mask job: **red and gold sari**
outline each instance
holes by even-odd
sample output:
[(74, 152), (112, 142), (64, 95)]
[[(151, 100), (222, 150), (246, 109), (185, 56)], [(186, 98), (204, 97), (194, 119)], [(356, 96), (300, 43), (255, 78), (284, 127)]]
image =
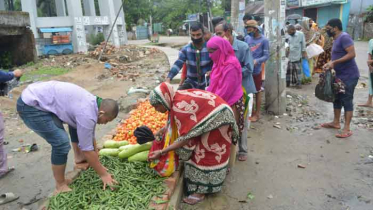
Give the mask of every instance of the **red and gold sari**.
[(188, 193), (198, 193), (202, 194), (219, 192), (225, 179), (229, 160), (231, 143), (235, 143), (238, 138), (238, 130), (232, 109), (225, 101), (215, 94), (202, 90), (194, 89), (174, 91), (171, 85), (167, 83), (163, 83), (151, 93), (150, 102), (152, 105), (161, 104), (167, 108), (171, 119), (169, 123), (176, 126), (178, 133), (178, 138), (174, 141), (188, 141), (187, 145), (181, 148), (176, 151), (180, 159), (186, 160), (185, 165), (185, 179)]

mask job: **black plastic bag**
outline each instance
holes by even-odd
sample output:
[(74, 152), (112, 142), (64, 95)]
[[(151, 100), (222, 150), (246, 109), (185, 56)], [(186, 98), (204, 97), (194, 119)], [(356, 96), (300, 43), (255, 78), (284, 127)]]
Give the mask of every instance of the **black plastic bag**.
[(335, 94), (333, 90), (333, 87), (334, 77), (331, 70), (328, 70), (323, 73), (320, 74), (319, 82), (316, 86), (315, 90), (315, 94), (318, 99), (328, 102), (334, 102), (335, 98)]
[(134, 132), (134, 135), (137, 139), (137, 143), (140, 144), (144, 144), (151, 141), (155, 140), (155, 138), (151, 129), (146, 126), (140, 126), (139, 128), (138, 126)]

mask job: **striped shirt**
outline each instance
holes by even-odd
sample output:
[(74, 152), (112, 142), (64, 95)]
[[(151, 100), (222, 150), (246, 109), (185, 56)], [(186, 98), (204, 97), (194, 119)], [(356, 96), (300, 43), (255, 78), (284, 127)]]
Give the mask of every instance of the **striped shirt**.
[[(203, 44), (203, 48), (199, 53), (199, 59), (197, 59), (197, 50), (192, 43), (185, 45), (179, 52), (178, 60), (174, 64), (171, 69), (168, 75), (168, 78), (173, 79), (179, 72), (182, 68), (185, 62), (187, 66), (187, 81), (192, 84), (194, 88), (203, 89), (206, 87), (205, 81), (205, 76), (206, 72), (211, 71), (213, 63), (209, 56), (209, 54), (207, 50), (206, 43)], [(197, 63), (199, 63), (199, 68), (197, 68)]]

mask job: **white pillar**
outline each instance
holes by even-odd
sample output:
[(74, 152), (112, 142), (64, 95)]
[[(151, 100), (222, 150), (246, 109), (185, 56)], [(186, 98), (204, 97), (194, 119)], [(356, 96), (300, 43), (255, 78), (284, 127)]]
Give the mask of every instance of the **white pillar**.
[(74, 24), (73, 28), (72, 37), (74, 52), (87, 52), (86, 38), (85, 29), (83, 22), (83, 14), (82, 9), (81, 0), (67, 0), (66, 2), (69, 15), (73, 20)]
[[(106, 39), (109, 34), (110, 30), (114, 22), (119, 9), (115, 7), (114, 2), (113, 0), (99, 0), (100, 14), (102, 16), (107, 16), (109, 21), (109, 27), (106, 27), (105, 33)], [(113, 29), (113, 31), (109, 40), (114, 46), (119, 47), (120, 45), (119, 37), (118, 32), (118, 28), (115, 26)]]
[(84, 9), (85, 13), (85, 16), (96, 16), (95, 5), (94, 0), (83, 0)]
[(55, 3), (57, 12), (57, 16), (66, 16), (66, 10), (65, 1), (63, 0), (55, 0)]
[[(83, 0), (84, 14), (84, 16), (96, 16), (96, 13), (94, 0)], [(88, 30), (88, 34), (97, 34), (95, 30), (94, 26), (86, 26), (87, 30)]]
[(5, 10), (5, 4), (4, 0), (0, 0), (0, 11)]
[[(123, 8), (122, 9), (118, 18), (119, 19), (120, 17), (122, 21), (122, 25), (120, 26), (118, 26), (118, 30), (120, 42), (121, 45), (124, 45), (128, 43), (128, 40), (126, 31), (126, 27), (125, 16)], [(122, 0), (114, 0), (114, 4), (115, 8), (119, 9), (120, 8), (122, 4)]]
[(31, 29), (33, 32), (35, 38), (39, 38), (39, 34), (36, 27), (37, 9), (36, 0), (21, 0), (22, 10), (22, 11), (27, 12), (29, 13)]

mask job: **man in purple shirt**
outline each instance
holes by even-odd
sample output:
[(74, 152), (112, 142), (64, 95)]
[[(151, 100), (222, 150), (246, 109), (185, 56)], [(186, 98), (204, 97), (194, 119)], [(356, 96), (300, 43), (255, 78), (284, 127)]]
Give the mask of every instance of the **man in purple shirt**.
[(321, 127), (327, 128), (340, 129), (341, 127), (340, 123), (341, 111), (343, 106), (345, 113), (345, 122), (344, 127), (341, 133), (337, 134), (336, 137), (341, 138), (346, 138), (351, 136), (352, 132), (350, 129), (350, 125), (353, 115), (353, 97), (355, 88), (358, 82), (360, 76), (358, 68), (354, 58), (356, 56), (355, 52), (354, 43), (351, 37), (346, 33), (342, 31), (342, 24), (340, 19), (332, 19), (327, 22), (326, 28), (327, 34), (334, 39), (332, 50), (332, 54), (331, 61), (324, 65), (324, 70), (334, 69), (336, 72), (336, 77), (342, 80), (345, 85), (345, 94), (337, 94), (336, 98), (334, 102), (334, 118), (333, 122), (329, 123), (322, 124)]
[(65, 171), (68, 153), (70, 149), (70, 141), (67, 133), (64, 129), (62, 122), (68, 124), (70, 136), (75, 156), (75, 163), (78, 164), (85, 161), (95, 170), (102, 180), (105, 189), (107, 185), (111, 186), (116, 183), (105, 167), (100, 163), (95, 144), (95, 130), (96, 124), (105, 124), (115, 119), (118, 114), (119, 110), (117, 102), (111, 99), (102, 99), (93, 95), (84, 89), (76, 85), (69, 83), (53, 81), (30, 84), (23, 92), (17, 103), (17, 110), (20, 116), (26, 125), (36, 133), (45, 139), (52, 147), (51, 159), (53, 172), (56, 183), (56, 187), (55, 194), (72, 190), (68, 187), (69, 181), (65, 179)]
[[(14, 167), (8, 167), (7, 162), (7, 155), (3, 146), (4, 144), (4, 122), (2, 113), (0, 111), (0, 178), (4, 177), (6, 175), (10, 172), (14, 170)], [(12, 72), (8, 72), (2, 71), (0, 69), (0, 82), (6, 82), (11, 80), (15, 77), (19, 78), (20, 77), (22, 76), (22, 71), (20, 70), (16, 70)]]

